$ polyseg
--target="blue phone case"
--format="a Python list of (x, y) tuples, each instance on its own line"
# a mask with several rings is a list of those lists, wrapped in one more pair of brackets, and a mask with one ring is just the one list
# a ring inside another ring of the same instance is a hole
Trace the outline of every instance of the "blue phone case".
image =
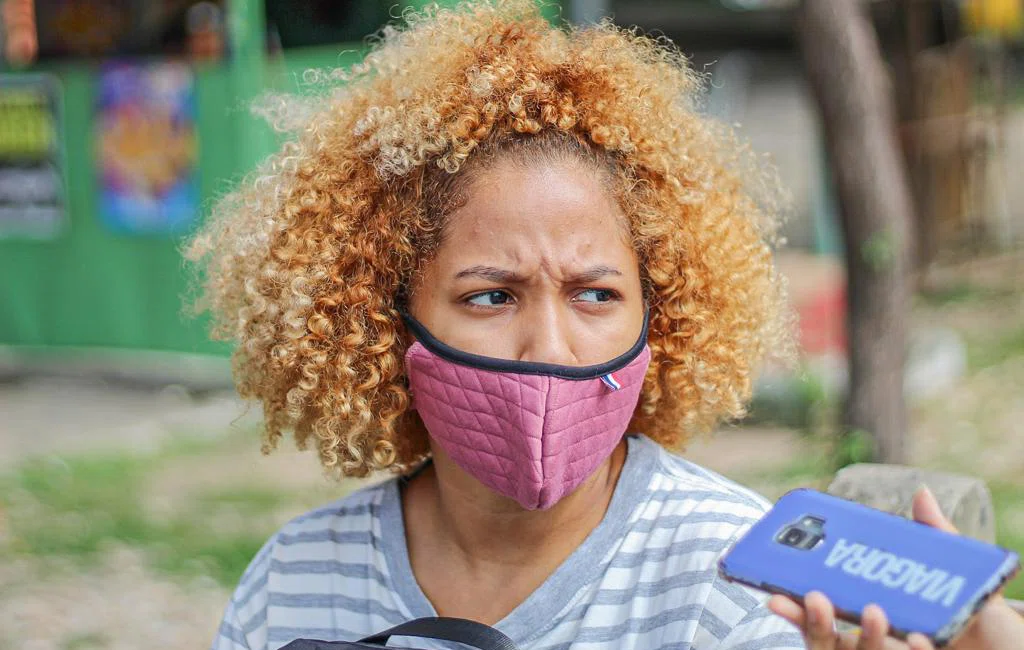
[(903, 518), (813, 490), (799, 489), (789, 492), (720, 559), (719, 568), (724, 577), (770, 592), (801, 598), (811, 591), (820, 591), (830, 598), (842, 618), (856, 622), (865, 605), (876, 603), (887, 613), (893, 633), (902, 636), (912, 632), (924, 633), (940, 646), (954, 638), (981, 604), (1020, 568), (1017, 553), (970, 538), (950, 534)]

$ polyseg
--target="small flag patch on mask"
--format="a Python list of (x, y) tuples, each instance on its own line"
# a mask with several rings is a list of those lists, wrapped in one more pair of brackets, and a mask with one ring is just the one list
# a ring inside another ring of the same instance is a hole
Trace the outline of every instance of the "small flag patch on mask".
[(612, 390), (615, 391), (619, 390), (622, 386), (618, 379), (614, 375), (612, 372), (601, 377), (601, 381)]

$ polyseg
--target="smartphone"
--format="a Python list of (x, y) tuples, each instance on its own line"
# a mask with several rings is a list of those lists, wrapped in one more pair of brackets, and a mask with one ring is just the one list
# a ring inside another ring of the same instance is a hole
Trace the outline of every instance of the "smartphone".
[(955, 535), (850, 501), (808, 489), (798, 489), (785, 494), (766, 515), (749, 529), (718, 562), (722, 577), (771, 593), (785, 594), (801, 601), (811, 591), (821, 591), (832, 601), (840, 618), (856, 624), (865, 605), (873, 603), (883, 608), (890, 622), (891, 634), (902, 638), (912, 632), (924, 634), (941, 647), (956, 637), (980, 606), (1021, 568), (1016, 552), (966, 537)]

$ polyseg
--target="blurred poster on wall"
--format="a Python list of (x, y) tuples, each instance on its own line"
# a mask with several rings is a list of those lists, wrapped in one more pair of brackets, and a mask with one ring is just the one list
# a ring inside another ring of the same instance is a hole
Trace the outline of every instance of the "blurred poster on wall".
[(0, 74), (0, 238), (20, 238), (49, 239), (59, 234), (66, 223), (64, 182), (60, 130), (60, 95), (57, 78), (47, 75)]
[(199, 214), (199, 193), (197, 167), (196, 105), (192, 72), (186, 65), (176, 63), (130, 64), (105, 65), (99, 76), (97, 119), (98, 172), (100, 176), (100, 215), (106, 226), (117, 233), (166, 235), (185, 232), (193, 225)]

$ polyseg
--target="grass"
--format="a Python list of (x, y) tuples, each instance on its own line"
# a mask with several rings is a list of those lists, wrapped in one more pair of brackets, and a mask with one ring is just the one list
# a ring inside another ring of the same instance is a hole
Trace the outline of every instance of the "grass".
[[(1024, 320), (1017, 317), (1008, 319), (1007, 325), (992, 329), (975, 327), (962, 331), (967, 345), (968, 371), (971, 375), (1014, 359), (1024, 359)], [(1003, 546), (1015, 550), (1024, 558), (1024, 484), (1019, 477), (984, 476), (992, 496), (997, 526), (997, 542)], [(1020, 303), (1022, 290), (1017, 286), (984, 286), (965, 281), (919, 295), (919, 301), (928, 307), (964, 306), (983, 311), (990, 305)], [(1006, 587), (1007, 597), (1024, 600), (1024, 576), (1019, 576)], [(980, 428), (984, 426), (984, 422), (978, 414), (971, 416)], [(949, 458), (944, 463), (954, 463), (952, 470), (964, 471), (955, 465), (955, 459)]]
[[(997, 540), (1002, 546), (1014, 550), (1024, 558), (1024, 485), (1016, 484), (1001, 481), (989, 483), (989, 488), (992, 495), (997, 525)], [(1024, 601), (1024, 575), (1020, 575), (1007, 586), (1006, 593), (1008, 597)]]
[(970, 370), (975, 371), (990, 367), (1010, 358), (1024, 356), (1024, 325), (995, 334), (983, 337), (972, 337), (968, 339), (968, 363)]
[(929, 307), (944, 307), (956, 305), (973, 304), (1014, 298), (1017, 294), (1016, 289), (1005, 287), (991, 287), (965, 281), (937, 287), (928, 288), (917, 293), (917, 299), (920, 304)]
[(89, 650), (109, 647), (110, 643), (110, 639), (105, 635), (98, 633), (85, 633), (71, 636), (60, 645), (61, 650)]
[[(929, 320), (941, 320), (944, 308), (953, 308), (962, 311), (983, 313), (995, 307), (1003, 311), (1009, 305), (1021, 304), (1024, 294), (1016, 284), (986, 284), (962, 279), (950, 283), (933, 286), (918, 292), (915, 297), (915, 306), (929, 315)], [(967, 343), (969, 371), (973, 372), (987, 368), (1013, 357), (1024, 357), (1024, 320), (1009, 315), (1004, 326), (1002, 322), (995, 328), (976, 324), (959, 328)]]
[(232, 486), (227, 488), (221, 488), (205, 492), (198, 495), (193, 505), (197, 514), (214, 515), (225, 509), (232, 510), (239, 514), (252, 516), (256, 516), (273, 512), (290, 501), (289, 496), (277, 490), (259, 486)]
[(54, 458), (26, 463), (5, 481), (4, 505), (12, 535), (10, 544), (16, 551), (29, 551), (36, 554), (55, 554), (73, 556), (92, 555), (104, 540), (114, 539), (128, 543), (142, 543), (151, 536), (136, 495), (142, 466), (126, 457), (68, 460)]
[[(145, 502), (147, 478), (163, 464), (180, 456), (201, 454), (204, 446), (191, 444), (169, 448), (151, 456), (119, 455), (100, 457), (49, 458), (30, 461), (0, 480), (0, 506), (5, 514), (7, 531), (6, 541), (0, 548), (0, 562), (5, 554), (19, 554), (42, 557), (63, 557), (85, 565), (111, 544), (124, 544), (143, 550), (151, 566), (167, 573), (179, 575), (209, 575), (225, 586), (233, 586), (276, 524), (271, 518), (292, 496), (261, 487), (241, 485), (212, 489), (182, 503), (167, 517), (152, 513)], [(225, 518), (241, 522), (232, 528), (219, 525)]]
[(225, 535), (211, 535), (205, 530), (199, 530), (196, 525), (179, 523), (168, 528), (163, 539), (147, 548), (150, 564), (156, 569), (172, 575), (207, 575), (226, 587), (234, 587), (245, 569), (271, 533), (272, 529), (260, 533)]

